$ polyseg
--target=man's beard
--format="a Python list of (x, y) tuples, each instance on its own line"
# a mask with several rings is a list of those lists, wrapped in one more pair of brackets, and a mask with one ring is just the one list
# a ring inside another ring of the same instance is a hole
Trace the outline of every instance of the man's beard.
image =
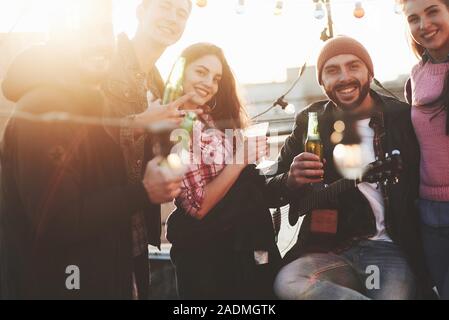
[[(349, 111), (353, 110), (360, 106), (365, 99), (369, 93), (370, 89), (370, 80), (366, 81), (363, 85), (358, 80), (354, 79), (354, 80), (342, 83), (338, 83), (331, 91), (325, 90), (326, 94), (330, 100), (334, 102), (336, 105), (344, 110)], [(359, 92), (359, 96), (357, 100), (349, 104), (345, 103), (341, 101), (337, 98), (337, 90), (349, 86), (356, 86)]]

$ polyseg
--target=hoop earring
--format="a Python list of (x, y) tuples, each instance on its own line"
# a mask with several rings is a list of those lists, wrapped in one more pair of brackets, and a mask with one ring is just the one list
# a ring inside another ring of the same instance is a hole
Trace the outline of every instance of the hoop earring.
[(210, 106), (209, 104), (210, 111), (213, 111), (215, 108), (217, 104), (217, 100), (215, 95), (214, 99), (214, 103), (213, 106)]

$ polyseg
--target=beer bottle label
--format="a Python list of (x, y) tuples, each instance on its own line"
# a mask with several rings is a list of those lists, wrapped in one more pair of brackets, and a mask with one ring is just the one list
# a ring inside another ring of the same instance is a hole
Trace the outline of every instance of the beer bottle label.
[(310, 140), (320, 140), (320, 137), (318, 127), (318, 117), (317, 112), (309, 112), (308, 129), (308, 133), (307, 138)]
[(318, 125), (318, 117), (317, 112), (309, 112), (308, 131), (307, 138), (305, 142), (305, 151), (319, 156), (322, 162), (323, 156), (323, 146), (320, 137)]

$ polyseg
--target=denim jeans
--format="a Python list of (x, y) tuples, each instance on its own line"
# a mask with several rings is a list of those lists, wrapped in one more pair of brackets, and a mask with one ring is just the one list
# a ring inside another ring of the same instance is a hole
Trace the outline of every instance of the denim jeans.
[(339, 255), (328, 253), (309, 254), (299, 258), (285, 266), (281, 270), (276, 277), (274, 289), (279, 298), (286, 299), (313, 300), (317, 299), (326, 300), (394, 300), (413, 299), (416, 295), (416, 289), (415, 280), (410, 268), (399, 248), (391, 242), (366, 240)]
[(422, 226), (422, 231), (423, 243), (427, 265), (439, 293), (440, 299), (449, 300), (449, 202), (439, 202), (420, 199), (419, 204)]

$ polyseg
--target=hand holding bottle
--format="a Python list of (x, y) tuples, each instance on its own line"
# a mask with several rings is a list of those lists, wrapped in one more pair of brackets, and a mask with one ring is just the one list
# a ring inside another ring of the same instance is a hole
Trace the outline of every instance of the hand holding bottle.
[(323, 145), (320, 136), (318, 116), (318, 112), (308, 112), (308, 123), (307, 136), (304, 147), (304, 152), (296, 156), (293, 160), (288, 173), (287, 184), (288, 187), (293, 189), (302, 187), (307, 184), (323, 182), (324, 170), (323, 170), (325, 161), (323, 158)]
[(169, 177), (165, 174), (163, 169), (159, 165), (161, 158), (157, 157), (148, 162), (144, 176), (143, 183), (149, 199), (152, 203), (157, 204), (165, 203), (171, 201), (178, 196), (181, 191), (182, 174), (176, 175), (172, 175)]
[(300, 188), (307, 184), (313, 183), (317, 183), (321, 182), (324, 174), (324, 159), (321, 163), (320, 157), (312, 153), (307, 152), (303, 152), (294, 158), (289, 170), (288, 175), (287, 182), (287, 186), (292, 189)]

